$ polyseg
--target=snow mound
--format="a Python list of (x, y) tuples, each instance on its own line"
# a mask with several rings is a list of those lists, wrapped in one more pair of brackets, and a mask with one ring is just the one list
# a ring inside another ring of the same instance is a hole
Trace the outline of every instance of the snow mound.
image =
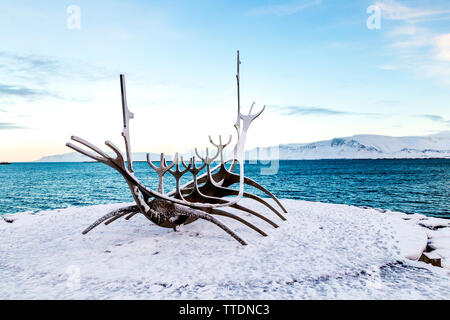
[[(291, 200), (282, 200), (288, 210), (287, 221), (280, 221), (274, 214), (270, 217), (280, 225), (278, 229), (252, 216), (241, 215), (268, 233), (269, 237), (263, 237), (247, 227), (227, 218), (218, 217), (246, 240), (250, 245), (242, 246), (216, 226), (204, 221), (198, 221), (184, 227), (178, 232), (157, 227), (140, 214), (127, 221), (120, 219), (107, 226), (102, 225), (83, 236), (80, 232), (99, 217), (124, 204), (102, 205), (34, 213), (15, 213), (13, 222), (0, 221), (0, 299), (125, 299), (129, 298), (148, 299), (367, 299), (410, 299), (425, 298), (448, 299), (450, 295), (450, 274), (448, 270), (416, 261), (427, 245), (427, 229), (418, 226), (419, 218), (405, 220), (403, 215), (350, 206)], [(241, 203), (271, 215), (266, 209), (246, 198)]]

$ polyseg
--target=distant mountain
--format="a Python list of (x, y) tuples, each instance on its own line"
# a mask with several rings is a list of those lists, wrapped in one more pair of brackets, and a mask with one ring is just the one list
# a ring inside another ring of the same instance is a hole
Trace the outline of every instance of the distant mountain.
[(358, 135), (310, 143), (298, 144), (283, 144), (278, 147), (258, 148), (251, 150), (247, 152), (247, 159), (282, 159), (368, 159), (391, 158), (450, 158), (450, 134), (444, 133), (426, 136), (395, 137), (378, 135)]
[[(308, 159), (367, 159), (390, 158), (450, 158), (450, 132), (449, 131), (426, 136), (395, 137), (378, 135), (357, 135), (349, 137), (337, 138), (312, 143), (290, 144), (283, 144), (279, 146), (252, 149), (246, 152), (246, 159), (283, 159), (287, 160)], [(76, 152), (43, 157), (37, 162), (75, 162), (92, 161), (91, 159)], [(146, 152), (137, 152), (133, 154), (133, 161), (146, 161)], [(150, 154), (152, 161), (159, 161), (161, 155), (154, 153)], [(171, 161), (171, 155), (167, 155), (166, 159)], [(187, 160), (189, 155), (183, 155)]]

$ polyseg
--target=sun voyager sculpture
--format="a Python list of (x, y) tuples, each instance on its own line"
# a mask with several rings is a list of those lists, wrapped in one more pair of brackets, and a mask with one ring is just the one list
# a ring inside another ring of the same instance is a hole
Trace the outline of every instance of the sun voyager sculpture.
[[(224, 144), (221, 135), (215, 143), (209, 135), (209, 140), (216, 150), (215, 155), (211, 156), (207, 147), (203, 156), (195, 149), (195, 155), (185, 162), (177, 152), (169, 165), (162, 152), (159, 166), (153, 163), (147, 153), (147, 162), (159, 177), (158, 190), (153, 190), (147, 187), (138, 180), (134, 174), (129, 129), (129, 121), (134, 118), (134, 114), (128, 110), (124, 75), (120, 75), (123, 117), (123, 128), (122, 135), (124, 139), (127, 161), (125, 161), (121, 151), (114, 144), (109, 141), (104, 142), (114, 153), (114, 158), (99, 148), (79, 137), (72, 135), (71, 140), (87, 147), (91, 152), (69, 142), (65, 145), (90, 158), (109, 166), (121, 174), (125, 180), (134, 198), (135, 204), (117, 209), (100, 218), (81, 233), (86, 234), (104, 221), (106, 225), (124, 216), (127, 220), (138, 214), (142, 214), (153, 223), (161, 227), (172, 228), (176, 231), (177, 226), (189, 224), (198, 219), (206, 220), (218, 226), (240, 243), (246, 245), (245, 241), (218, 219), (215, 216), (221, 216), (237, 220), (263, 236), (268, 235), (258, 227), (235, 214), (228, 212), (224, 209), (233, 208), (254, 216), (277, 228), (277, 224), (263, 215), (238, 203), (244, 197), (252, 199), (262, 204), (283, 220), (287, 220), (280, 211), (259, 196), (244, 191), (244, 186), (248, 185), (260, 190), (273, 199), (283, 212), (288, 213), (278, 199), (268, 190), (244, 174), (246, 136), (250, 125), (264, 110), (265, 106), (257, 113), (251, 114), (255, 101), (251, 106), (247, 115), (241, 113), (240, 100), (239, 51), (237, 51), (237, 89), (238, 111), (237, 119), (234, 125), (237, 132), (237, 140), (230, 158), (225, 160), (224, 149), (231, 143), (232, 135)], [(171, 174), (175, 181), (176, 189), (164, 194), (164, 177), (167, 173)], [(181, 186), (181, 177), (186, 174), (192, 175), (192, 180)], [(234, 189), (229, 187), (239, 184), (239, 189)], [(238, 166), (240, 173), (235, 173)], [(200, 161), (199, 166), (196, 155)], [(207, 172), (201, 173), (205, 168)]]

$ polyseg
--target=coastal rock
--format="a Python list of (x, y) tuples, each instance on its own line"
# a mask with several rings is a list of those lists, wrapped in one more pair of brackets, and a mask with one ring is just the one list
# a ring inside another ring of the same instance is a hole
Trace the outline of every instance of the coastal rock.
[(419, 224), (420, 225), (430, 229), (435, 230), (441, 228), (450, 227), (450, 221), (449, 219), (435, 218), (427, 218), (420, 221)]
[(430, 251), (432, 252), (424, 252), (419, 259), (419, 261), (423, 261), (423, 262), (431, 264), (434, 266), (441, 267), (441, 256), (434, 251)]

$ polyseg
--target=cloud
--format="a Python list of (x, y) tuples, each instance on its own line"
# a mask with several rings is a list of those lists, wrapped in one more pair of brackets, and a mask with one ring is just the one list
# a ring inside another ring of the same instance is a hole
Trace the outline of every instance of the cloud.
[(0, 51), (0, 73), (3, 83), (0, 83), (0, 99), (4, 101), (9, 98), (23, 98), (30, 101), (45, 97), (61, 98), (45, 89), (48, 79), (59, 72), (60, 67), (60, 63), (53, 59), (32, 55), (18, 54), (2, 51)]
[(49, 82), (61, 79), (68, 80), (68, 79), (83, 80), (100, 80), (114, 76), (120, 72), (108, 70), (104, 68), (81, 61), (76, 61), (72, 59), (70, 61), (58, 60), (54, 58), (34, 55), (27, 55), (8, 52), (4, 51), (0, 51), (0, 71), (3, 75), (8, 77), (9, 81), (14, 80), (26, 81), (35, 83), (41, 86)]
[(446, 34), (435, 37), (434, 42), (435, 47), (436, 55), (437, 58), (444, 61), (450, 61), (450, 33)]
[(299, 12), (309, 7), (315, 6), (320, 4), (323, 0), (314, 0), (310, 1), (299, 1), (288, 3), (276, 5), (268, 5), (259, 7), (252, 10), (248, 12), (248, 15), (261, 16), (266, 15), (285, 16), (294, 14)]
[(26, 127), (12, 123), (4, 122), (0, 122), (0, 130), (18, 129), (26, 129)]
[(436, 122), (444, 124), (448, 126), (450, 126), (450, 120), (447, 120), (443, 117), (438, 115), (428, 114), (423, 114), (421, 115), (417, 115), (417, 117), (427, 118), (428, 119), (434, 122)]
[(399, 26), (392, 29), (388, 32), (389, 37), (390, 37), (396, 41), (392, 45), (393, 47), (406, 49), (411, 48), (419, 48), (424, 46), (428, 46), (432, 44), (433, 35), (427, 28), (423, 27), (419, 27), (415, 25), (408, 24)]
[(386, 65), (382, 65), (378, 66), (379, 69), (389, 71), (398, 70), (399, 68), (399, 67), (395, 65), (385, 64)]
[(38, 91), (25, 87), (0, 84), (0, 94), (4, 95), (23, 96), (31, 96), (38, 95)]
[(30, 56), (23, 56), (17, 55), (12, 57), (18, 62), (20, 62), (24, 65), (27, 65), (32, 68), (35, 69), (39, 69), (43, 71), (49, 72), (53, 72), (57, 70), (59, 67), (59, 63), (55, 60), (46, 58)]
[(445, 15), (450, 13), (450, 10), (433, 9), (429, 9), (415, 8), (405, 6), (395, 1), (391, 0), (384, 1), (378, 1), (375, 5), (379, 7), (382, 12), (382, 18), (389, 20), (400, 20), (412, 22), (415, 22), (416, 19), (421, 18), (420, 22), (427, 21), (423, 19), (431, 17), (438, 15)]
[(20, 55), (2, 51), (0, 54), (0, 62), (1, 60), (0, 68), (6, 70), (9, 74), (13, 73), (15, 75), (25, 77), (30, 75), (55, 73), (60, 68), (60, 64), (56, 60), (49, 58), (42, 57), (31, 55)]
[(301, 106), (271, 106), (272, 110), (273, 109), (281, 115), (293, 116), (298, 115), (320, 115), (324, 116), (347, 115), (365, 115), (363, 116), (372, 115), (370, 116), (377, 115), (381, 115), (376, 113), (368, 113), (348, 112), (319, 107)]
[[(357, 112), (352, 112), (336, 110), (327, 108), (306, 106), (270, 106), (270, 109), (273, 110), (280, 115), (287, 116), (305, 116), (309, 115), (324, 116), (365, 116), (383, 118), (397, 115), (395, 114), (369, 113)], [(415, 117), (425, 118), (434, 122), (442, 124), (450, 127), (450, 121), (439, 115), (429, 114), (422, 114), (418, 115), (409, 115)]]
[(4, 97), (9, 96), (22, 97), (26, 98), (47, 97), (60, 98), (60, 97), (47, 91), (43, 90), (38, 90), (23, 86), (10, 85), (4, 84), (0, 84), (0, 96)]
[(445, 8), (440, 8), (428, 9), (407, 7), (391, 0), (389, 1), (380, 1), (376, 4), (383, 10), (382, 19), (393, 20), (394, 25), (386, 32), (391, 48), (395, 48), (400, 59), (397, 64), (400, 69), (409, 70), (414, 73), (426, 78), (433, 78), (446, 85), (450, 85), (450, 33), (443, 33), (434, 31), (431, 26), (417, 26), (419, 16), (422, 20), (419, 22), (427, 22), (446, 14), (450, 20), (450, 5)]
[(409, 24), (407, 25), (403, 25), (389, 30), (389, 35), (392, 36), (413, 36), (427, 29), (417, 26), (418, 25)]
[(445, 119), (441, 116), (435, 115), (426, 114), (422, 115), (419, 115), (419, 117), (424, 117), (429, 119), (433, 121), (437, 121), (440, 122), (444, 120)]
[[(29, 101), (48, 97), (76, 101), (85, 101), (89, 100), (81, 95), (74, 97), (69, 96), (65, 93), (56, 92), (62, 79), (66, 85), (72, 81), (87, 80), (91, 81), (109, 78), (117, 74), (99, 67), (80, 61), (68, 61), (58, 60), (54, 58), (34, 55), (20, 54), (4, 51), (0, 51), (0, 76), (2, 83), (0, 83), (0, 100), (4, 102), (8, 98), (25, 98)], [(11, 99), (7, 102), (11, 103), (15, 100)]]

